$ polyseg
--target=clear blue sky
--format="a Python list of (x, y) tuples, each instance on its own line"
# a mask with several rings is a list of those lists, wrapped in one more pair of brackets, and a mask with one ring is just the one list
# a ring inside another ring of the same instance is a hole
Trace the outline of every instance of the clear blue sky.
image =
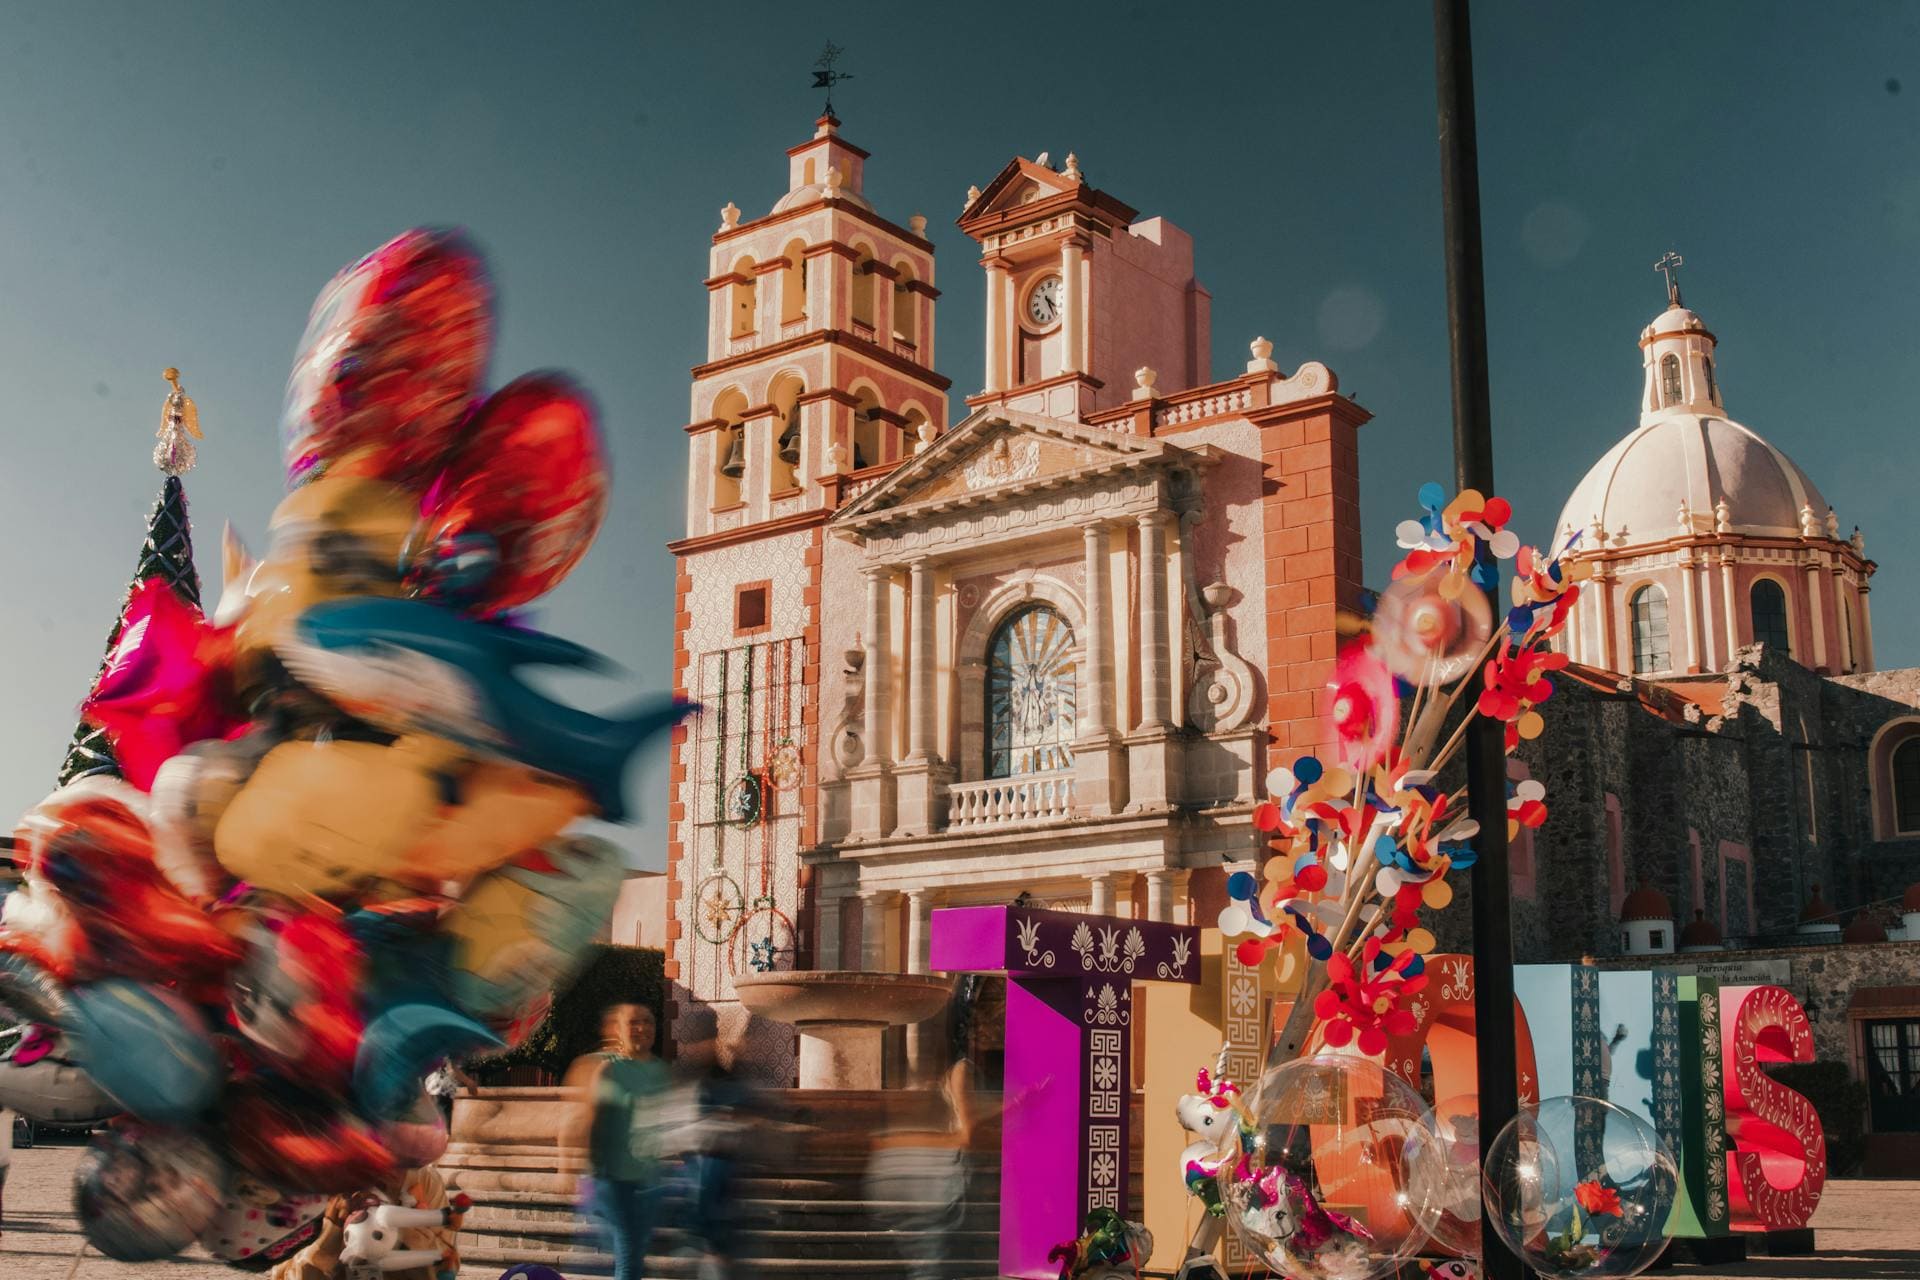
[[(601, 398), (616, 464), (615, 504), (596, 549), (545, 607), (543, 625), (629, 663), (642, 687), (668, 682), (672, 562), (661, 545), (680, 530), (688, 367), (702, 358), (705, 249), (723, 203), (760, 214), (784, 187), (784, 149), (806, 137), (819, 103), (807, 73), (828, 36), (857, 76), (836, 95), (848, 138), (872, 151), (867, 192), (889, 217), (927, 213), (940, 254), (940, 364), (962, 394), (979, 386), (982, 288), (971, 245), (951, 226), (965, 192), (1017, 153), (1076, 151), (1091, 181), (1191, 231), (1214, 306), (1217, 372), (1237, 370), (1251, 336), (1266, 334), (1284, 366), (1322, 358), (1377, 417), (1362, 433), (1369, 573), (1384, 577), (1392, 530), (1420, 481), (1451, 474), (1430, 24), (1427, 5), (1112, 5), (1042, 14), (1030, 5), (352, 4), (98, 4), (10, 5), (0, 48), (0, 502), (8, 531), (0, 813), (13, 815), (48, 791), (159, 483), (147, 459), (169, 363), (182, 367), (209, 435), (189, 484), (203, 573), (215, 589), (222, 519), (258, 537), (280, 492), (275, 421), (291, 353), (316, 290), (342, 265), (410, 224), (462, 223), (490, 249), (503, 306), (496, 377), (552, 364), (576, 370)], [(1882, 562), (1872, 604), (1881, 665), (1920, 664), (1920, 549), (1910, 532), (1920, 383), (1920, 4), (1513, 4), (1478, 5), (1476, 42), (1498, 475), (1532, 536), (1544, 536), (1573, 482), (1636, 418), (1639, 330), (1664, 301), (1650, 262), (1671, 246), (1686, 254), (1685, 293), (1719, 337), (1728, 411), (1796, 457)], [(630, 779), (646, 814), (626, 837), (638, 865), (662, 863), (663, 760)]]

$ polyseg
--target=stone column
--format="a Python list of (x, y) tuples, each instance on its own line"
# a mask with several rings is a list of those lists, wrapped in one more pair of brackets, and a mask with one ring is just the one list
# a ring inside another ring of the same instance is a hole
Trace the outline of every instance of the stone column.
[(1081, 812), (1097, 815), (1113, 814), (1125, 808), (1128, 794), (1127, 757), (1116, 731), (1115, 636), (1111, 582), (1110, 533), (1108, 525), (1096, 522), (1082, 526), (1085, 580), (1085, 635), (1080, 636), (1085, 677), (1080, 696), (1082, 720), (1075, 746), (1075, 805)]
[(1006, 364), (1008, 339), (1005, 327), (1008, 315), (1007, 299), (1010, 276), (1004, 263), (995, 261), (986, 264), (987, 295), (986, 304), (986, 340), (984, 392), (998, 392), (1007, 386)]
[(1824, 621), (1821, 615), (1820, 569), (1816, 554), (1810, 553), (1805, 567), (1808, 596), (1808, 616), (1811, 633), (1813, 668), (1819, 671), (1827, 671), (1828, 663)]
[(909, 665), (910, 687), (908, 761), (927, 762), (937, 758), (934, 741), (936, 729), (935, 632), (933, 570), (922, 556), (910, 562), (910, 612)]
[(1063, 342), (1062, 373), (1074, 373), (1083, 371), (1085, 322), (1082, 299), (1083, 295), (1084, 256), (1087, 243), (1076, 236), (1070, 236), (1062, 243), (1062, 312), (1061, 323)]
[(1734, 558), (1731, 551), (1722, 552), (1720, 560), (1726, 637), (1726, 655), (1721, 669), (1731, 668), (1738, 645), (1738, 618)]
[(880, 972), (889, 971), (886, 959), (891, 907), (898, 894), (895, 890), (866, 889), (859, 893), (862, 909), (861, 969), (868, 972)]
[(1596, 575), (1600, 608), (1599, 650), (1602, 668), (1612, 671), (1619, 670), (1615, 663), (1615, 631), (1613, 605), (1612, 574), (1610, 568), (1603, 564)]
[(864, 755), (861, 763), (848, 772), (851, 788), (851, 833), (854, 838), (873, 839), (890, 834), (895, 827), (895, 797), (891, 763), (891, 677), (890, 598), (892, 567), (870, 566), (864, 570), (867, 580), (864, 680), (865, 694), (863, 734)]
[(814, 965), (815, 969), (838, 970), (844, 968), (842, 918), (843, 898), (827, 896), (823, 891), (817, 891), (815, 907), (815, 948)]
[(1116, 876), (1110, 872), (1089, 877), (1090, 897), (1088, 913), (1093, 915), (1112, 916), (1116, 914)]
[(891, 717), (890, 712), (891, 672), (890, 600), (892, 571), (890, 567), (874, 566), (866, 569), (867, 589), (865, 650), (864, 763), (884, 766), (890, 763)]
[(1086, 588), (1085, 604), (1087, 634), (1084, 638), (1089, 680), (1083, 694), (1083, 733), (1088, 737), (1113, 730), (1113, 633), (1108, 529), (1106, 525), (1096, 522), (1082, 526)]
[(1176, 912), (1182, 915), (1187, 914), (1186, 892), (1190, 871), (1178, 868), (1160, 868), (1146, 872), (1147, 906), (1147, 919), (1161, 923), (1182, 923), (1174, 918)]
[(1678, 561), (1681, 570), (1686, 652), (1686, 671), (1694, 674), (1701, 670), (1701, 611), (1691, 549), (1683, 551)]
[(1858, 590), (1858, 632), (1856, 643), (1860, 657), (1860, 670), (1864, 672), (1873, 672), (1875, 668), (1869, 605), (1869, 589), (1864, 580)]
[(1171, 720), (1173, 674), (1169, 622), (1167, 526), (1171, 518), (1167, 512), (1153, 511), (1138, 516), (1139, 544), (1137, 599), (1138, 625), (1137, 638), (1141, 710), (1138, 726), (1126, 737), (1127, 810), (1145, 812), (1165, 810), (1178, 801), (1182, 793), (1183, 754)]
[(1141, 514), (1137, 520), (1140, 536), (1139, 565), (1139, 642), (1141, 666), (1141, 730), (1171, 730), (1171, 667), (1166, 526), (1170, 517), (1163, 510)]
[(1858, 648), (1849, 619), (1846, 615), (1847, 609), (1845, 571), (1844, 565), (1836, 558), (1831, 567), (1831, 586), (1833, 594), (1833, 617), (1836, 674), (1845, 674), (1858, 669)]
[[(906, 916), (906, 948), (902, 967), (907, 973), (924, 974), (929, 973), (930, 919), (934, 904), (934, 894), (927, 890), (909, 890), (903, 897)], [(944, 1033), (945, 1010), (933, 1018), (907, 1026), (905, 1040), (908, 1071), (913, 1078), (918, 1078), (922, 1064), (931, 1060), (939, 1036)]]

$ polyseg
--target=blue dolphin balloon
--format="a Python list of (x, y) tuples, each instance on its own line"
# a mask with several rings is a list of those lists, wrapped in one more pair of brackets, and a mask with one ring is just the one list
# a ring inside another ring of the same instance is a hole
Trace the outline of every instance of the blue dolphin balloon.
[(396, 733), (423, 733), (565, 778), (585, 789), (605, 818), (617, 821), (626, 817), (622, 781), (628, 759), (645, 742), (692, 711), (692, 704), (671, 697), (648, 700), (619, 718), (606, 718), (557, 702), (526, 685), (514, 672), (524, 666), (553, 666), (603, 672), (615, 669), (604, 656), (557, 637), (501, 624), (474, 620), (432, 603), (413, 599), (358, 598), (318, 604), (301, 616), (294, 639), (277, 650), (288, 670), (353, 715)]

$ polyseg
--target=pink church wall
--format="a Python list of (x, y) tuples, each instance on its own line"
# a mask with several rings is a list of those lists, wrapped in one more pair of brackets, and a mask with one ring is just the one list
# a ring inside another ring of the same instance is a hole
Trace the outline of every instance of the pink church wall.
[(1095, 394), (1095, 407), (1111, 407), (1127, 400), (1133, 391), (1133, 371), (1146, 365), (1158, 374), (1157, 386), (1162, 395), (1209, 382), (1210, 295), (1194, 280), (1191, 237), (1163, 218), (1152, 218), (1115, 232), (1111, 240), (1097, 242), (1093, 254), (1106, 256), (1100, 271), (1090, 272), (1093, 283), (1088, 337), (1094, 368), (1105, 371), (1106, 385)]

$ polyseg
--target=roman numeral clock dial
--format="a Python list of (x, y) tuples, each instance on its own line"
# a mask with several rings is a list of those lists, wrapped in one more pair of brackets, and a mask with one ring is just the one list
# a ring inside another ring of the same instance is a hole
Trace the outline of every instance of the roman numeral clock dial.
[(1036, 328), (1049, 328), (1060, 319), (1062, 281), (1060, 275), (1050, 275), (1034, 286), (1028, 295), (1026, 307), (1026, 318), (1030, 326)]

